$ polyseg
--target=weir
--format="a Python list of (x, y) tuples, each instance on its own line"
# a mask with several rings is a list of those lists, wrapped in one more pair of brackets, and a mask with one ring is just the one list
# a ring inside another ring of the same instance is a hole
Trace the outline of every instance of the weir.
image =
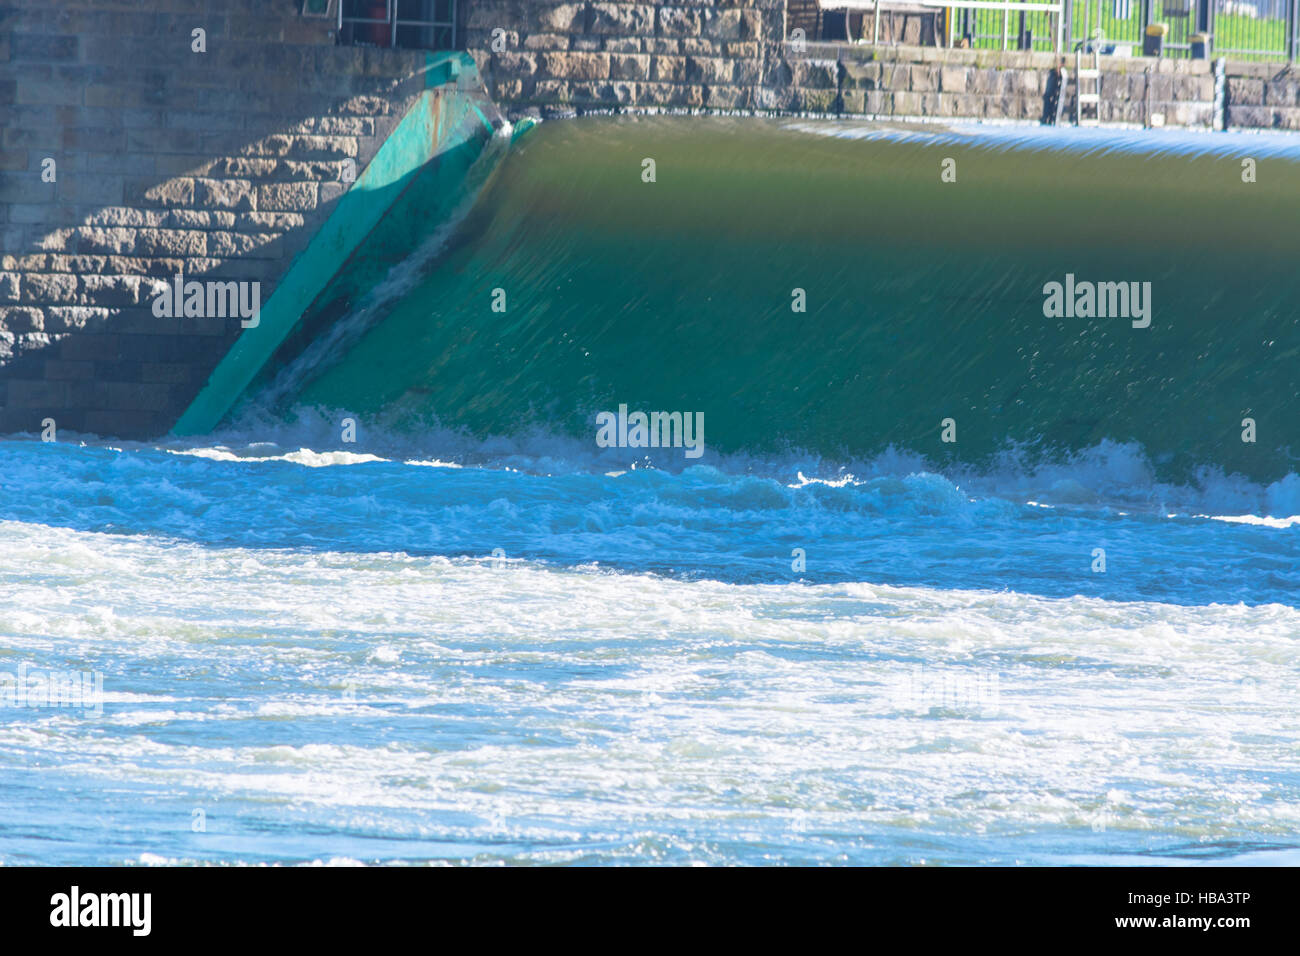
[[(1053, 132), (943, 130), (792, 120), (660, 116), (544, 122), (501, 162), (452, 246), (351, 344), (298, 373), (275, 400), (279, 420), (294, 420), (299, 409), (326, 412), (320, 440), (335, 448), (342, 419), (358, 421), (362, 441), (401, 433), (418, 450), (421, 437), (463, 431), (480, 439), (543, 434), (592, 446), (611, 410), (679, 411), (709, 425), (704, 464), (711, 455), (805, 453), (838, 462), (868, 461), (892, 448), (945, 467), (987, 470), (1005, 453), (1060, 459), (1110, 441), (1144, 449), (1161, 480), (1184, 482), (1202, 465), (1274, 482), (1291, 472), (1300, 414), (1288, 357), (1296, 321), (1288, 305), (1300, 289), (1287, 225), (1300, 211), (1300, 151), (1276, 139), (1257, 183), (1243, 183), (1239, 149), (1265, 147), (1258, 136), (1165, 135), (1158, 153), (1137, 134), (1123, 141), (1108, 131), (1080, 130), (1064, 144)], [(676, 471), (692, 461), (646, 442), (632, 456)], [(1195, 209), (1171, 196), (1170, 178), (1195, 185)], [(656, 159), (656, 182), (641, 181), (642, 157)], [(506, 293), (506, 311), (493, 310), (494, 290)], [(1245, 418), (1259, 428), (1243, 440)]]
[[(733, 110), (820, 116), (1033, 122), (1046, 113), (1059, 56), (1040, 47), (1022, 51), (936, 47), (903, 30), (901, 45), (830, 41), (817, 4), (792, 0), (689, 4), (462, 2), (449, 34), (463, 53), (340, 45), (333, 19), (309, 16), (300, 0), (229, 4), (175, 0), (123, 4), (114, 0), (12, 0), (0, 10), (0, 106), (5, 120), (0, 162), (0, 432), (83, 432), (134, 439), (215, 428), (253, 385), (301, 353), (461, 203), (467, 176), (499, 125), (496, 103), (512, 118), (644, 109)], [(1300, 127), (1300, 86), (1274, 63), (1211, 63), (1193, 58), (1100, 56), (1102, 123), (1211, 127)], [(156, 314), (152, 305), (176, 276), (258, 291), (259, 316)], [(1069, 117), (1072, 84), (1055, 107)]]
[(400, 203), (408, 207), (397, 215), (410, 217), (417, 208), (421, 223), (439, 222), (449, 214), (459, 198), (466, 175), (501, 122), (494, 105), (482, 94), (473, 60), (464, 54), (432, 54), (425, 75), (430, 88), (422, 93), (292, 266), (261, 312), (260, 321), (243, 332), (172, 430), (178, 435), (201, 434), (214, 429), (284, 341), (311, 314), (312, 306), (333, 278), (344, 268), (363, 269), (358, 257), (392, 265), (410, 250), (385, 244), (383, 237), (367, 242), (382, 219)]

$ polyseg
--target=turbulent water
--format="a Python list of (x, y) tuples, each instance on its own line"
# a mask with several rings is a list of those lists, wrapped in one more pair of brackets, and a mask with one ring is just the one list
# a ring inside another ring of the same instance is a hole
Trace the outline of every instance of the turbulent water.
[[(78, 436), (0, 442), (0, 862), (1075, 863), (1296, 862), (1300, 857), (1300, 502), (1295, 243), (1300, 151), (1289, 138), (870, 127), (826, 123), (655, 118), (547, 123), (515, 144), (444, 248), (342, 318), (331, 355), (315, 349), (273, 371), (218, 435), (131, 445)], [(596, 447), (594, 414), (620, 405), (704, 414), (706, 451)], [(1071, 272), (1081, 280), (1152, 281), (1151, 327), (1118, 318), (1045, 318), (1042, 286)], [(73, 672), (103, 683), (77, 707), (50, 707), (46, 677)], [(1258, 182), (1241, 182), (1241, 157), (1258, 158)], [(956, 159), (957, 182), (940, 182), (942, 159)]]

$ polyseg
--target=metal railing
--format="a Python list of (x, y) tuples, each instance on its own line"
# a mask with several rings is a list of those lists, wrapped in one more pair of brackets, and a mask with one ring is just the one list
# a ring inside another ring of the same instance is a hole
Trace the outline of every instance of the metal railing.
[(425, 49), (455, 49), (457, 40), (456, 19), (456, 0), (338, 0), (337, 22), (339, 42), (344, 44)]
[(1295, 61), (1300, 54), (1300, 0), (1044, 0), (821, 0), (822, 10), (840, 12), (861, 16), (860, 41), (880, 43), (880, 19), (920, 8), (936, 11), (935, 42), (985, 49), (1019, 49), (1063, 52), (1071, 49), (1098, 46), (1103, 53), (1141, 55), (1147, 26), (1162, 24), (1166, 27), (1162, 45), (1162, 56), (1190, 57), (1195, 39), (1202, 38), (1206, 57), (1227, 56), (1237, 59)]
[(989, 2), (976, 4), (962, 4), (953, 8), (949, 16), (949, 46), (955, 46), (959, 38), (971, 47), (1061, 52), (1063, 45), (1069, 47), (1063, 3), (1038, 2), (1006, 3)]
[[(861, 15), (861, 40), (879, 44), (882, 18), (894, 14), (914, 12), (919, 8), (930, 12), (936, 17), (935, 42), (951, 46), (958, 35), (997, 42), (1003, 50), (1019, 48), (1027, 31), (1041, 25), (1040, 35), (1049, 49), (1060, 50), (1063, 42), (1063, 3), (1052, 0), (820, 0), (822, 10), (843, 12), (845, 19), (845, 33), (851, 33), (849, 15)], [(871, 12), (870, 38), (866, 34), (866, 11)], [(962, 23), (974, 31), (989, 27), (989, 32), (962, 32)], [(980, 47), (996, 46), (991, 42), (985, 42)]]
[[(920, 5), (947, 10), (947, 45), (952, 46), (957, 35), (956, 23), (963, 18), (978, 21), (981, 14), (994, 21), (995, 31), (1000, 25), (1000, 31), (985, 36), (989, 40), (1000, 40), (1002, 50), (1029, 48), (1027, 35), (1032, 37), (1033, 27), (1041, 23), (1043, 28), (1042, 32), (1051, 49), (1060, 52), (1063, 40), (1063, 4), (1055, 2), (1032, 2), (997, 0), (912, 0)], [(1012, 25), (1014, 21), (1016, 42), (1012, 46)]]
[(1214, 36), (1214, 49), (1219, 53), (1241, 59), (1295, 59), (1297, 55), (1296, 43), (1297, 29), (1297, 5), (1295, 0), (1215, 0), (1212, 28)]
[(1193, 36), (1204, 36), (1207, 55), (1230, 56), (1237, 59), (1294, 60), (1296, 55), (1297, 17), (1297, 0), (1074, 0), (1070, 26), (1072, 39), (1085, 40), (1099, 27), (1107, 43), (1129, 44), (1137, 51), (1141, 49), (1146, 26), (1164, 23), (1168, 29), (1163, 46), (1165, 55), (1190, 56)]

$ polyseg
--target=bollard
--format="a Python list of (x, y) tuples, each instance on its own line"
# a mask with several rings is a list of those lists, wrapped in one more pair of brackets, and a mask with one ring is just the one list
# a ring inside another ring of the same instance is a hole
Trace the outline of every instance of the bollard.
[(1168, 30), (1167, 24), (1157, 23), (1146, 26), (1143, 47), (1143, 56), (1162, 56), (1165, 35)]

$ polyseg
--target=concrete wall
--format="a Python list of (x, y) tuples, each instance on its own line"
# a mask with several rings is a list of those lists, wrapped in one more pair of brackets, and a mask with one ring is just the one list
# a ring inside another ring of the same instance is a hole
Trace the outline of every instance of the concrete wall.
[[(188, 277), (260, 281), (264, 304), (284, 272), (346, 189), (342, 170), (349, 159), (362, 170), (421, 86), (425, 53), (335, 47), (330, 22), (301, 19), (292, 0), (0, 0), (0, 432), (40, 431), (42, 419), (53, 418), (59, 429), (125, 436), (156, 435), (170, 427), (242, 330), (238, 319), (158, 319), (149, 308), (155, 288), (180, 270)], [(192, 51), (192, 30), (206, 30), (206, 53)], [(42, 181), (44, 160), (54, 159), (56, 180)]]

